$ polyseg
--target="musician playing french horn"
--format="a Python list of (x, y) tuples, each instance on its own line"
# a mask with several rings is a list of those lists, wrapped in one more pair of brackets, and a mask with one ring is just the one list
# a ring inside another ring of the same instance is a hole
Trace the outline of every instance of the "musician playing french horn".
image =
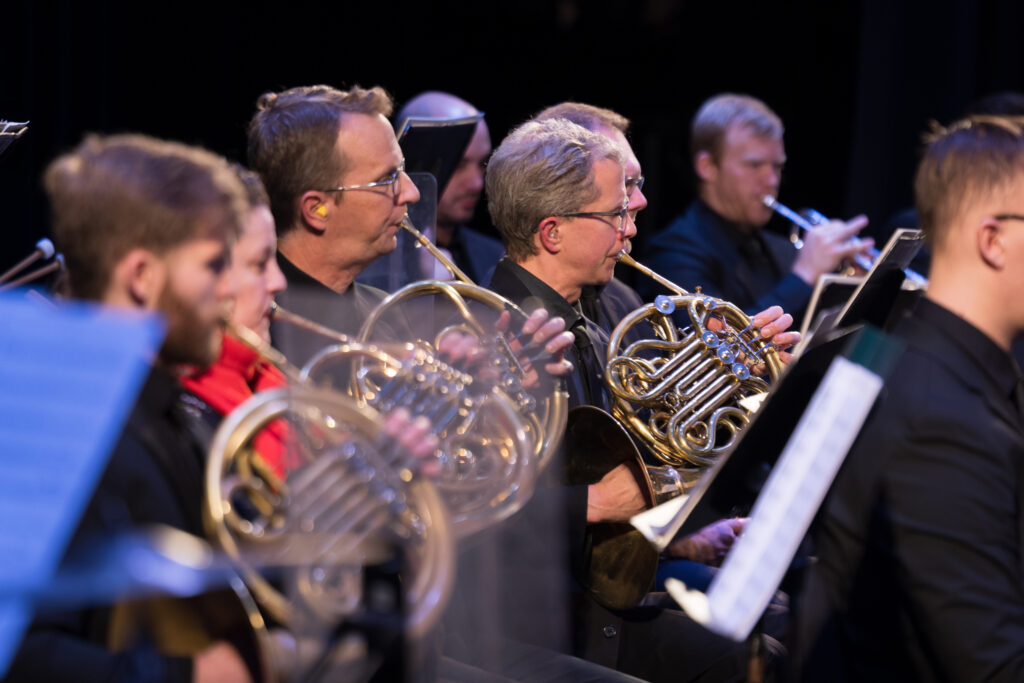
[[(229, 245), (239, 231), (247, 208), (244, 190), (224, 159), (203, 150), (140, 136), (92, 137), (51, 164), (44, 179), (53, 214), (55, 237), (67, 259), (69, 295), (124, 310), (145, 311), (163, 314), (167, 325), (166, 338), (71, 546), (151, 523), (165, 524), (198, 535), (203, 534), (201, 511), (203, 445), (194, 440), (176, 403), (181, 390), (176, 377), (182, 364), (203, 368), (216, 359), (220, 346), (220, 323), (234, 284), (226, 273)], [(120, 680), (245, 681), (249, 675), (235, 647), (218, 640), (192, 658), (160, 656), (150, 648), (111, 652), (105, 644), (111, 609), (95, 608), (39, 618), (28, 634), (6, 680)]]
[[(385, 292), (355, 281), (355, 277), (378, 257), (391, 253), (397, 246), (396, 236), (409, 204), (419, 200), (419, 191), (405, 172), (402, 153), (387, 117), (392, 112), (393, 100), (380, 86), (366, 89), (357, 86), (345, 91), (320, 85), (263, 94), (249, 126), (248, 160), (266, 186), (279, 238), (277, 257), (290, 289), (282, 298), (284, 308), (341, 332), (353, 334), (384, 297)], [(545, 369), (559, 375), (569, 370), (561, 355), (571, 342), (571, 335), (561, 334), (565, 324), (540, 313), (524, 323), (524, 330), (553, 356)], [(274, 325), (273, 339), (295, 365), (301, 365), (324, 346), (323, 339), (298, 329)], [(399, 321), (393, 321), (387, 336), (408, 341), (416, 336)]]
[[(698, 196), (685, 213), (653, 237), (647, 246), (642, 261), (652, 269), (690, 291), (699, 285), (705, 293), (732, 302), (750, 314), (776, 304), (798, 318), (803, 312), (820, 275), (835, 271), (847, 258), (867, 252), (873, 245), (872, 239), (853, 239), (868, 222), (863, 215), (846, 222), (832, 221), (805, 235), (803, 247), (797, 252), (786, 238), (763, 230), (773, 213), (764, 203), (765, 195), (777, 196), (786, 159), (782, 120), (760, 100), (749, 96), (726, 93), (710, 98), (700, 108), (692, 121), (690, 155), (698, 185)], [(636, 283), (640, 292), (649, 299), (659, 292), (656, 285), (643, 280)]]
[[(608, 408), (609, 398), (602, 381), (606, 336), (621, 317), (641, 304), (634, 292), (612, 278), (619, 253), (628, 249), (636, 230), (634, 215), (646, 205), (635, 157), (611, 124), (607, 135), (594, 133), (563, 118), (529, 121), (509, 134), (489, 161), (486, 182), (490, 213), (505, 242), (507, 257), (498, 263), (490, 287), (525, 307), (538, 303), (568, 320), (575, 342), (570, 356), (576, 368), (569, 381), (571, 402)], [(574, 653), (580, 656), (649, 680), (687, 680), (713, 669), (717, 680), (742, 678), (743, 653), (732, 644), (707, 632), (674, 610), (647, 607), (636, 610), (612, 611), (600, 606), (579, 589), (573, 596)], [(585, 523), (627, 519), (645, 506), (640, 487), (630, 470), (621, 465), (591, 486), (570, 487), (563, 522), (567, 526), (574, 576), (579, 577), (590, 559), (583, 540)], [(763, 335), (785, 347), (799, 336), (785, 331), (793, 320), (776, 307), (754, 318)], [(719, 525), (707, 535), (713, 537), (724, 529)]]

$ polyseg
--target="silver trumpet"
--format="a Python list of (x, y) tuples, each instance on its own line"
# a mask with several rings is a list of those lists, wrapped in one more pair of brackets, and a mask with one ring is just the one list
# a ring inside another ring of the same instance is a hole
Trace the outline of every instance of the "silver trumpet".
[[(781, 204), (773, 195), (765, 195), (762, 201), (765, 205), (791, 222), (795, 228), (789, 238), (797, 250), (803, 247), (803, 240), (800, 231), (807, 232), (815, 230), (817, 226), (827, 223), (829, 219), (817, 212), (810, 209), (808, 218)], [(871, 248), (865, 253), (856, 254), (852, 258), (856, 265), (866, 270), (870, 270), (880, 256), (880, 252), (876, 248)], [(915, 285), (921, 288), (925, 287), (928, 282), (927, 278), (908, 268), (904, 271), (907, 278)]]

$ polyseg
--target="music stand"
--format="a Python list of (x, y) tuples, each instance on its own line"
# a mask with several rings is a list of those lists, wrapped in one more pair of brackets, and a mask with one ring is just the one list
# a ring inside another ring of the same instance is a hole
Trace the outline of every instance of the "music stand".
[(720, 517), (724, 500), (744, 506), (753, 500), (752, 517), (705, 594), (687, 590), (679, 581), (667, 580), (666, 589), (694, 619), (712, 631), (741, 642), (750, 634), (789, 566), (795, 552), (883, 384), (883, 378), (897, 361), (903, 346), (870, 327), (854, 331), (843, 331), (811, 350), (785, 374), (777, 388), (755, 416), (736, 448), (703, 476), (681, 510), (688, 515), (683, 531), (691, 530), (707, 510), (714, 508), (713, 518)]
[(0, 673), (5, 671), (33, 612), (26, 595), (29, 582), (44, 588), (52, 577), (114, 445), (164, 333), (162, 324), (155, 317), (129, 316), (78, 303), (43, 307), (20, 296), (0, 295), (0, 317), (5, 321), (0, 368), (0, 440), (4, 445), (1, 462), (8, 482), (0, 507), (5, 524), (0, 525), (0, 593), (7, 593), (13, 585), (24, 589), (21, 597), (0, 600)]
[(475, 130), (477, 123), (484, 117), (482, 112), (470, 116), (458, 118), (437, 118), (411, 117), (404, 120), (396, 129), (398, 141), (405, 158), (406, 170), (410, 172), (423, 172), (432, 174), (436, 179), (438, 198), (442, 195), (455, 170), (462, 158)]
[(0, 120), (0, 154), (2, 154), (12, 143), (23, 135), (27, 131), (29, 122), (11, 122), (4, 120)]
[(923, 245), (924, 241), (923, 233), (919, 230), (901, 228), (894, 232), (872, 267), (842, 307), (820, 308), (812, 326), (802, 331), (803, 338), (793, 352), (797, 357), (815, 342), (815, 338), (834, 329), (865, 323), (886, 329), (890, 321), (908, 307), (920, 294), (920, 286), (904, 274), (911, 261)]
[(816, 283), (799, 331), (804, 338), (807, 334), (809, 329), (818, 329), (821, 317), (831, 311), (836, 315), (850, 298), (865, 278), (858, 276), (828, 273), (821, 276)]

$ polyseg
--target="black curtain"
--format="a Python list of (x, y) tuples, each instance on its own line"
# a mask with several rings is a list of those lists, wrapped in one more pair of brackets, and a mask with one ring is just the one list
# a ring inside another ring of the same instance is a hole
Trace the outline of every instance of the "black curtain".
[(569, 98), (614, 108), (633, 120), (633, 143), (648, 178), (649, 209), (640, 219), (641, 243), (683, 209), (694, 193), (686, 151), (688, 122), (703, 99), (722, 91), (748, 92), (765, 100), (785, 120), (788, 163), (781, 195), (786, 204), (843, 216), (866, 211), (875, 225), (911, 202), (911, 179), (922, 130), (929, 119), (952, 120), (975, 98), (994, 90), (1024, 89), (1020, 5), (1014, 1), (904, 4), (869, 0), (857, 3), (757, 2), (710, 3), (681, 0), (527, 0), (512, 2), (431, 1), (416, 3), (195, 2), (141, 4), (114, 0), (16, 0), (5, 4), (0, 119), (32, 121), (30, 131), (0, 158), (0, 269), (21, 258), (49, 227), (39, 179), (46, 164), (89, 132), (137, 131), (205, 146), (244, 161), (245, 127), (260, 92), (313, 83), (383, 85), (400, 101), (426, 89), (448, 89), (485, 110), (496, 143), (513, 126), (544, 106)]

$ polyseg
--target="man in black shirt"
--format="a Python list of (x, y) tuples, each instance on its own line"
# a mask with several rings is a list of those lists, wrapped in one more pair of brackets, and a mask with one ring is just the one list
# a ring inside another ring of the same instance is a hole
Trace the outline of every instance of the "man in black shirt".
[[(745, 95), (722, 94), (705, 101), (694, 118), (691, 133), (691, 157), (698, 182), (698, 198), (689, 209), (650, 241), (643, 259), (645, 264), (690, 292), (700, 285), (704, 293), (731, 302), (750, 314), (777, 304), (799, 319), (806, 306), (818, 277), (834, 270), (847, 258), (873, 247), (873, 241), (851, 239), (868, 222), (862, 215), (847, 223), (832, 221), (805, 235), (803, 248), (797, 251), (782, 237), (763, 230), (773, 213), (764, 203), (765, 195), (777, 196), (785, 157), (782, 120), (762, 102)], [(656, 286), (643, 280), (637, 283), (642, 295), (658, 293)]]
[[(278, 299), (284, 308), (349, 335), (357, 331), (368, 314), (386, 294), (354, 280), (375, 258), (393, 252), (407, 205), (418, 200), (420, 194), (404, 170), (403, 157), (388, 118), (392, 110), (392, 99), (382, 88), (339, 90), (326, 86), (308, 86), (260, 96), (258, 110), (249, 125), (248, 155), (251, 167), (261, 176), (267, 191), (278, 234), (278, 260), (289, 286)], [(272, 328), (273, 339), (295, 365), (301, 365), (326, 344), (324, 339), (277, 323)]]
[[(560, 118), (525, 123), (507, 136), (488, 164), (487, 185), (491, 216), (504, 239), (507, 255), (496, 268), (490, 287), (526, 308), (540, 304), (566, 319), (575, 339), (571, 354), (576, 369), (568, 383), (571, 405), (609, 406), (609, 396), (601, 377), (608, 334), (621, 317), (639, 305), (635, 295), (622, 285), (610, 286), (619, 252), (629, 249), (629, 241), (636, 233), (623, 165), (625, 157), (622, 147), (611, 139)], [(676, 611), (647, 606), (624, 612), (607, 610), (576, 589), (573, 599), (573, 650), (580, 656), (650, 680), (735, 680), (744, 677), (743, 654), (732, 644), (705, 631)], [(587, 523), (625, 521), (646, 506), (638, 484), (627, 465), (619, 465), (594, 485), (566, 487), (562, 519), (548, 519), (542, 523), (566, 525), (573, 574), (580, 579), (591, 557), (582, 531)], [(778, 309), (757, 322), (765, 335), (784, 345), (792, 342), (792, 336), (782, 333), (793, 320)]]
[[(203, 367), (216, 360), (221, 344), (221, 325), (233, 284), (225, 275), (230, 243), (238, 233), (247, 205), (243, 188), (226, 161), (206, 151), (140, 136), (114, 136), (106, 138), (92, 137), (51, 164), (44, 178), (53, 213), (55, 237), (66, 257), (70, 295), (122, 309), (155, 312), (164, 316), (168, 331), (151, 372), (72, 542), (72, 548), (147, 524), (165, 524), (202, 536), (201, 508), (205, 449), (192, 435), (178, 401), (181, 389), (176, 378), (183, 366)], [(160, 656), (148, 648), (112, 652), (107, 649), (112, 611), (104, 607), (56, 615), (43, 615), (33, 624), (7, 677), (11, 680), (246, 681), (250, 677), (236, 649), (219, 640), (193, 658)]]
[(818, 561), (803, 597), (799, 629), (802, 672), (806, 680), (947, 681), (1024, 679), (1024, 578), (1021, 560), (1021, 485), (1024, 475), (1021, 373), (1009, 354), (1011, 342), (1024, 330), (1024, 228), (1024, 117), (976, 116), (933, 134), (916, 173), (916, 205), (933, 257), (926, 297), (896, 325), (893, 335), (906, 347), (836, 480), (822, 511), (815, 537)]

